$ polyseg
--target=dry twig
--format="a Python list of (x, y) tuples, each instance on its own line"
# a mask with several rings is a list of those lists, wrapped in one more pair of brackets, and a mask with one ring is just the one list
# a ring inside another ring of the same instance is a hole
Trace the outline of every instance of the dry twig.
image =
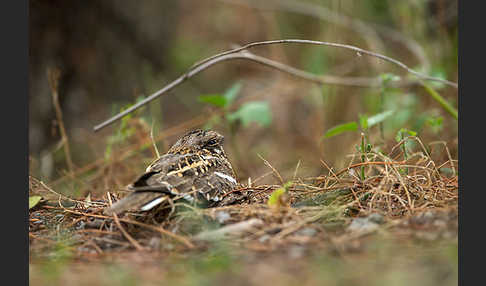
[(163, 88), (107, 120), (95, 126), (93, 131), (97, 131), (118, 120), (127, 114), (132, 112), (177, 86), (178, 85), (202, 71), (215, 64), (228, 60), (242, 58), (249, 58), (248, 54), (241, 52), (254, 47), (267, 45), (280, 44), (302, 44), (327, 46), (346, 49), (355, 51), (358, 56), (366, 55), (380, 59), (394, 64), (423, 80), (429, 80), (441, 82), (447, 85), (457, 88), (457, 83), (420, 73), (410, 68), (406, 65), (399, 61), (381, 54), (362, 49), (354, 46), (337, 43), (318, 41), (295, 39), (285, 39), (281, 40), (274, 40), (250, 43), (243, 46), (220, 53), (198, 62), (191, 67), (188, 72), (185, 73), (175, 80), (167, 85)]
[[(118, 227), (125, 237), (136, 249), (140, 251), (144, 250), (144, 249), (135, 239), (130, 236), (122, 226), (116, 213), (114, 213), (113, 216), (115, 222)], [(112, 202), (111, 197), (109, 192), (107, 192), (107, 196), (110, 206), (112, 206)]]
[(70, 173), (73, 174), (74, 169), (74, 165), (72, 161), (67, 134), (64, 125), (61, 107), (59, 103), (58, 89), (59, 83), (60, 74), (60, 70), (56, 68), (51, 70), (50, 67), (47, 71), (49, 86), (50, 86), (53, 102), (55, 109), (57, 121), (62, 139), (62, 143), (65, 152), (66, 160)]

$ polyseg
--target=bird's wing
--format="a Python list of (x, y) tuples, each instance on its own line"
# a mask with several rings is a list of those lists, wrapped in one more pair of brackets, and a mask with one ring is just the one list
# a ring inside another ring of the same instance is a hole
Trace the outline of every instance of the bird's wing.
[(207, 155), (189, 154), (166, 154), (155, 161), (147, 168), (146, 172), (142, 175), (129, 187), (133, 192), (112, 206), (108, 211), (117, 213), (129, 209), (136, 209), (147, 210), (163, 202), (162, 197), (174, 197), (183, 198), (191, 202), (218, 202), (224, 194), (236, 186), (236, 181), (233, 176), (233, 171), (230, 164), (225, 158)]
[(118, 201), (110, 207), (104, 210), (104, 214), (109, 215), (115, 213), (117, 214), (124, 211), (129, 209), (133, 209), (148, 210), (161, 203), (167, 199), (167, 196), (158, 192), (133, 192), (128, 195), (122, 199)]

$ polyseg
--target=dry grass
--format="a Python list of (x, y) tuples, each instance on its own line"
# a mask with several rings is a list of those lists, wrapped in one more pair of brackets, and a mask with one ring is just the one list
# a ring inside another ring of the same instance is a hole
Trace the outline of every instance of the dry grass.
[[(120, 191), (74, 199), (61, 194), (43, 182), (31, 176), (29, 180), (30, 193), (43, 196), (43, 200), (29, 211), (30, 267), (30, 282), (36, 285), (59, 285), (76, 281), (75, 285), (158, 285), (161, 281), (176, 285), (225, 285), (229, 278), (236, 285), (261, 285), (270, 279), (279, 285), (337, 285), (346, 281), (354, 285), (394, 284), (412, 280), (427, 285), (437, 283), (454, 285), (457, 280), (457, 216), (458, 188), (455, 161), (451, 159), (446, 145), (439, 157), (444, 162), (436, 162), (418, 138), (411, 138), (419, 149), (404, 158), (402, 142), (390, 148), (390, 154), (373, 152), (367, 153), (363, 162), (360, 153), (352, 154), (348, 167), (336, 172), (322, 160), (329, 173), (303, 179), (297, 176), (300, 163), (296, 166), (292, 180), (287, 183), (269, 161), (263, 160), (269, 171), (253, 181), (250, 179), (232, 192), (240, 197), (240, 204), (205, 209), (196, 208), (176, 198), (169, 204), (148, 212), (125, 212), (118, 217), (102, 215), (103, 209), (124, 195)], [(93, 179), (83, 186), (95, 191), (100, 188), (105, 190), (134, 175), (124, 167), (121, 160), (111, 160), (100, 163)], [(284, 186), (287, 190), (272, 204), (267, 204), (273, 192)], [(272, 174), (278, 184), (270, 185), (257, 183)], [(378, 276), (364, 274), (381, 272)]]
[[(260, 251), (274, 250), (284, 245), (297, 242), (305, 244), (323, 244), (323, 242), (355, 236), (345, 230), (354, 217), (365, 217), (373, 213), (379, 213), (386, 222), (382, 229), (394, 229), (404, 221), (430, 210), (448, 210), (457, 211), (458, 191), (457, 176), (441, 174), (446, 165), (453, 166), (455, 162), (451, 159), (440, 163), (434, 162), (419, 138), (412, 138), (421, 149), (407, 156), (407, 160), (403, 160), (402, 142), (392, 148), (388, 155), (372, 152), (366, 154), (366, 161), (355, 162), (354, 158), (361, 158), (361, 154), (352, 154), (349, 167), (337, 172), (330, 169), (328, 174), (310, 178), (295, 178), (288, 185), (288, 189), (275, 205), (268, 205), (267, 201), (272, 192), (284, 185), (256, 185), (257, 180), (240, 185), (234, 192), (241, 197), (240, 204), (207, 209), (198, 209), (175, 198), (171, 204), (149, 212), (128, 212), (119, 217), (104, 216), (101, 211), (120, 196), (107, 194), (101, 198), (73, 199), (59, 194), (41, 182), (30, 176), (31, 192), (52, 199), (43, 201), (30, 211), (30, 228), (31, 249), (42, 248), (59, 240), (61, 233), (68, 233), (80, 256), (91, 253), (115, 252), (128, 249), (147, 250), (152, 249), (161, 250), (160, 245), (171, 245), (177, 250), (204, 249), (212, 239), (224, 239), (233, 244)], [(295, 234), (303, 229), (313, 229), (311, 238)], [(277, 170), (265, 161), (272, 171), (265, 175), (273, 174), (283, 182)], [(361, 167), (366, 178), (360, 178)]]

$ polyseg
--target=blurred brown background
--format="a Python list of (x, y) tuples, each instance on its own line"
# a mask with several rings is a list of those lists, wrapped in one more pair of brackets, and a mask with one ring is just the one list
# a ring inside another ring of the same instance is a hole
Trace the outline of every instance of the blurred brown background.
[[(31, 174), (53, 182), (66, 175), (66, 157), (59, 143), (61, 139), (47, 76), (47, 68), (59, 68), (61, 72), (58, 93), (76, 171), (106, 156), (109, 138), (120, 127), (120, 121), (95, 134), (92, 127), (118, 112), (123, 107), (134, 103), (138, 97), (150, 95), (182, 74), (195, 62), (238, 45), (256, 41), (293, 38), (334, 42), (353, 45), (392, 57), (419, 71), (457, 82), (457, 0), (392, 1), (348, 0), (310, 1), (199, 1), (195, 0), (165, 1), (146, 0), (140, 1), (49, 1), (31, 0), (29, 9), (30, 19), (30, 44), (29, 145)], [(154, 121), (154, 137), (203, 115), (209, 118), (217, 109), (198, 100), (198, 96), (223, 93), (237, 82), (243, 84), (234, 108), (246, 101), (256, 100), (268, 102), (273, 120), (268, 127), (253, 124), (231, 133), (226, 124), (217, 124), (212, 127), (227, 137), (226, 148), (242, 181), (250, 176), (254, 179), (269, 171), (258, 155), (264, 156), (287, 180), (292, 178), (297, 162), (301, 161), (298, 176), (315, 176), (327, 171), (320, 160), (338, 169), (347, 164), (360, 139), (359, 132), (351, 132), (325, 139), (320, 139), (328, 129), (338, 124), (357, 120), (360, 114), (372, 115), (379, 112), (380, 87), (369, 88), (338, 85), (318, 85), (251, 62), (239, 60), (219, 64), (192, 78), (147, 106), (136, 114), (148, 124), (137, 136), (145, 136)], [(396, 132), (402, 127), (417, 131), (424, 142), (443, 140), (447, 142), (453, 157), (457, 158), (457, 121), (446, 112), (419, 85), (413, 84), (387, 92), (384, 107), (397, 111), (384, 124), (387, 146), (392, 146)], [(402, 79), (414, 79), (392, 64), (344, 50), (327, 47), (300, 45), (275, 45), (255, 48), (252, 52), (316, 74), (377, 78), (381, 73), (399, 74)], [(155, 156), (151, 148), (134, 150), (138, 157), (123, 159), (120, 168), (131, 169), (116, 185), (127, 184)], [(156, 143), (161, 153), (188, 129), (189, 125), (183, 125)], [(437, 91), (453, 105), (457, 107), (457, 89), (446, 86), (434, 85)], [(112, 148), (110, 156), (119, 157), (122, 149), (138, 139), (131, 137)], [(443, 117), (442, 126), (438, 130), (427, 124), (429, 119)], [(371, 142), (379, 142), (378, 127), (370, 130)], [(205, 123), (198, 123), (190, 128), (203, 127)], [(75, 188), (87, 193), (86, 186)], [(105, 187), (114, 186), (105, 182)]]

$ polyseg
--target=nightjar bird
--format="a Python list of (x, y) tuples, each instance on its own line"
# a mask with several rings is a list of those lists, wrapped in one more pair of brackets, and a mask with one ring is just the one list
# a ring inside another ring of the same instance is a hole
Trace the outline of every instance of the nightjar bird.
[(216, 132), (197, 129), (186, 134), (171, 147), (166, 154), (161, 156), (149, 165), (144, 174), (128, 187), (132, 192), (105, 210), (105, 214), (119, 213), (128, 209), (146, 211), (170, 199), (182, 198), (192, 203), (209, 207), (216, 206), (223, 199), (224, 195), (235, 188), (237, 184), (235, 173), (223, 149), (224, 137)]

